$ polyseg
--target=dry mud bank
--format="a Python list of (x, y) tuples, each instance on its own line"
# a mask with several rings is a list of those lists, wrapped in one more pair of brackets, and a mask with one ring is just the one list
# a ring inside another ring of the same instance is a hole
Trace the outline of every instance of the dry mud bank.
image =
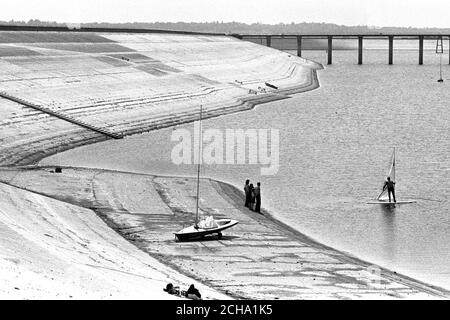
[(164, 264), (219, 291), (232, 297), (260, 299), (354, 299), (405, 298), (409, 299), (426, 298), (448, 298), (449, 294), (446, 290), (434, 287), (370, 264), (346, 254), (324, 246), (293, 230), (274, 219), (266, 212), (261, 216), (242, 207), (242, 192), (232, 186), (208, 179), (202, 179), (201, 188), (200, 213), (211, 214), (218, 218), (228, 217), (239, 220), (239, 224), (225, 232), (221, 240), (212, 237), (203, 241), (187, 242), (175, 242), (173, 233), (192, 223), (195, 210), (195, 179), (183, 177), (167, 177), (92, 169), (64, 168), (61, 174), (52, 173), (50, 168), (4, 170), (0, 173), (3, 182), (82, 207), (93, 210), (127, 240)]

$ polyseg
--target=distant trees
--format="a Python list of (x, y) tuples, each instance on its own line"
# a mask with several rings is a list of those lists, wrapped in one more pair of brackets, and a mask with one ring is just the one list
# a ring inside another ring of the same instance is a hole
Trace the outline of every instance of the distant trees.
[[(256, 34), (296, 34), (300, 33), (307, 34), (330, 34), (337, 33), (341, 34), (362, 33), (400, 33), (404, 34), (413, 33), (437, 33), (450, 34), (450, 29), (428, 28), (416, 28), (388, 27), (348, 26), (340, 25), (329, 23), (285, 23), (271, 24), (255, 23), (249, 24), (238, 22), (224, 22), (214, 21), (212, 22), (138, 22), (116, 23), (101, 22), (81, 23), (81, 27), (122, 28), (149, 29), (155, 29), (185, 31), (221, 33)], [(37, 19), (32, 19), (26, 22), (13, 20), (7, 21), (0, 21), (0, 25), (39, 26), (66, 26), (69, 24), (47, 21), (41, 21)]]
[(7, 25), (26, 26), (66, 26), (66, 24), (64, 23), (53, 22), (47, 21), (41, 21), (38, 19), (31, 19), (28, 21), (17, 21), (13, 20), (7, 21), (0, 21), (0, 25)]

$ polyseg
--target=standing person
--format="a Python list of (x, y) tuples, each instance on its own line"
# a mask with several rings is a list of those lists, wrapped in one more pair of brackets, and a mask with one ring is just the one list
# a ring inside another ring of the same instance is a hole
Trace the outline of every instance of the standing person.
[(249, 208), (252, 210), (254, 210), (255, 196), (254, 192), (254, 188), (253, 184), (250, 184), (250, 188), (249, 186), (250, 192), (250, 201)]
[(257, 186), (254, 190), (255, 198), (255, 211), (259, 213), (260, 212), (261, 202), (261, 198), (260, 181), (259, 183), (258, 181)]
[(251, 198), (250, 188), (249, 184), (250, 180), (247, 179), (245, 182), (244, 190), (245, 194), (245, 206), (248, 207), (249, 207)]
[(388, 176), (386, 181), (383, 187), (383, 191), (387, 188), (389, 200), (390, 203), (391, 201), (391, 192), (393, 197), (394, 202), (396, 202), (395, 193), (395, 183), (393, 180), (392, 182), (389, 176)]

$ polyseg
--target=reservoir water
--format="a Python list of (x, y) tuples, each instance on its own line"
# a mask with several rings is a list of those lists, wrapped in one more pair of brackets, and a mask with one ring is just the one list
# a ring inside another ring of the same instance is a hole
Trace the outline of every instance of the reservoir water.
[[(202, 175), (229, 182), (241, 189), (246, 178), (262, 182), (262, 205), (276, 217), (316, 240), (363, 259), (426, 282), (450, 289), (450, 86), (450, 68), (447, 54), (442, 55), (444, 83), (438, 83), (439, 71), (439, 57), (431, 50), (425, 51), (424, 66), (417, 65), (419, 52), (405, 49), (394, 51), (394, 65), (387, 65), (388, 55), (386, 50), (365, 50), (363, 66), (357, 65), (357, 51), (333, 51), (333, 65), (326, 66), (326, 53), (322, 51), (303, 51), (304, 57), (323, 63), (326, 69), (319, 71), (320, 88), (288, 99), (262, 105), (253, 110), (203, 121), (204, 129), (278, 129), (280, 133), (279, 170), (275, 176), (260, 176), (260, 165), (203, 165)], [(195, 176), (195, 165), (174, 165), (171, 160), (172, 149), (176, 143), (171, 141), (173, 127), (119, 140), (81, 147), (43, 160), (40, 164), (56, 164), (104, 168), (139, 172)], [(397, 199), (416, 199), (418, 203), (402, 205), (390, 210), (366, 203), (378, 194), (386, 177), (393, 146), (397, 156)], [(187, 124), (180, 127), (193, 131), (193, 124)]]

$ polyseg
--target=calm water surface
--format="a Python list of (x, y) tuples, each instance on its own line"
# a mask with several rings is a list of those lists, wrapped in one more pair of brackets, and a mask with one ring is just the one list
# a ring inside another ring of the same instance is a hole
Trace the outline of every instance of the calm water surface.
[[(321, 88), (285, 100), (259, 106), (254, 110), (204, 121), (204, 128), (271, 128), (280, 130), (280, 169), (275, 176), (260, 176), (260, 165), (203, 165), (202, 175), (226, 181), (240, 187), (246, 178), (262, 183), (263, 206), (280, 219), (319, 241), (362, 258), (424, 281), (450, 289), (450, 132), (450, 69), (447, 55), (443, 55), (445, 83), (436, 83), (439, 73), (439, 58), (431, 51), (426, 52), (423, 66), (417, 66), (418, 52), (404, 50), (394, 53), (394, 65), (387, 66), (387, 53), (384, 49), (364, 52), (364, 66), (356, 65), (357, 53), (353, 51), (334, 52), (334, 64), (319, 72)], [(67, 165), (98, 167), (152, 173), (195, 175), (195, 166), (173, 166), (170, 156), (175, 143), (170, 140), (173, 129), (163, 130), (79, 148), (45, 160), (41, 163), (60, 163)], [(397, 159), (397, 199), (417, 199), (419, 203), (403, 205), (391, 210), (384, 210), (380, 206), (365, 204), (378, 193), (388, 168), (392, 147), (396, 147)], [(304, 51), (304, 56), (322, 63), (326, 62), (325, 52)], [(181, 127), (193, 130), (192, 123)]]

